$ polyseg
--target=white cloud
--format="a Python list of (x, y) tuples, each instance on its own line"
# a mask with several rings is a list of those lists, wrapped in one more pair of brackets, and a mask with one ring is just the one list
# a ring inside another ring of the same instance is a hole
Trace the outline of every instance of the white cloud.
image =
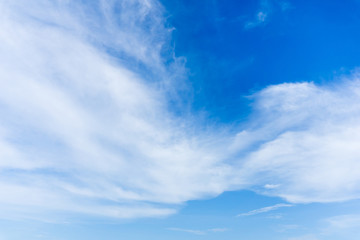
[(236, 216), (247, 216), (259, 214), (264, 213), (271, 211), (276, 210), (280, 208), (287, 207), (291, 207), (294, 205), (288, 204), (280, 203), (282, 204), (278, 204), (271, 206), (265, 207), (258, 209), (253, 210), (246, 213), (239, 214)]
[(257, 189), (257, 191), (276, 196), (280, 196), (292, 202), (323, 202), (340, 201), (358, 198), (360, 191), (358, 183), (360, 179), (359, 168), (360, 135), (354, 134), (360, 130), (360, 107), (357, 103), (360, 99), (359, 89), (360, 83), (355, 73), (354, 78), (346, 80), (333, 86), (317, 86), (312, 83), (284, 84), (269, 87), (257, 94), (256, 107), (257, 111), (252, 122), (253, 130), (244, 131), (238, 135), (238, 147), (248, 148), (250, 153), (243, 164), (238, 174), (250, 184), (259, 184), (264, 185), (268, 182), (280, 185), (275, 189)]
[(38, 0), (31, 3), (21, 0), (9, 1), (1, 0), (0, 5), (0, 117), (0, 206), (1, 217), (46, 215), (50, 212), (71, 212), (120, 218), (164, 216), (177, 212), (177, 205), (189, 200), (218, 195), (227, 190), (252, 189), (261, 193), (284, 198), (291, 202), (324, 202), (360, 198), (359, 150), (360, 135), (356, 134), (360, 129), (360, 87), (358, 75), (333, 87), (317, 86), (311, 83), (282, 84), (268, 87), (254, 95), (254, 115), (247, 127), (235, 132), (212, 127), (198, 127), (206, 124), (190, 117), (183, 119), (173, 116), (167, 94), (179, 85), (169, 77), (183, 71), (176, 58), (170, 72), (164, 55), (170, 36), (162, 15), (162, 8), (157, 1), (94, 1), (88, 6), (79, 2)]
[[(1, 12), (0, 67), (0, 128), (1, 172), (0, 183), (2, 218), (6, 215), (31, 215), (39, 212), (66, 211), (111, 217), (126, 218), (169, 215), (175, 212), (178, 204), (188, 200), (218, 195), (228, 187), (227, 179), (231, 170), (222, 160), (223, 140), (219, 140), (217, 135), (194, 130), (195, 124), (175, 118), (168, 109), (166, 93), (170, 88), (164, 87), (171, 72), (166, 70), (161, 52), (168, 34), (159, 4), (155, 1), (99, 1), (88, 7), (72, 1), (52, 1), (40, 0), (32, 3), (30, 8), (28, 1), (0, 1)], [(170, 68), (176, 72), (182, 72), (181, 67), (174, 65)], [(117, 58), (108, 54), (109, 49), (116, 51)], [(144, 78), (156, 75), (152, 82)], [(144, 67), (133, 67), (142, 63)], [(175, 83), (168, 87), (177, 87)]]

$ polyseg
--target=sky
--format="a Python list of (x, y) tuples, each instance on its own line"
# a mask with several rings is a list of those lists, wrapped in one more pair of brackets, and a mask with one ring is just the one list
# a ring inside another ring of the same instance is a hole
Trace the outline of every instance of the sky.
[(360, 0), (311, 1), (269, 0), (238, 1), (230, 0), (34, 0), (0, 1), (0, 240), (40, 239), (59, 240), (92, 239), (222, 240), (357, 240), (360, 236), (360, 99)]

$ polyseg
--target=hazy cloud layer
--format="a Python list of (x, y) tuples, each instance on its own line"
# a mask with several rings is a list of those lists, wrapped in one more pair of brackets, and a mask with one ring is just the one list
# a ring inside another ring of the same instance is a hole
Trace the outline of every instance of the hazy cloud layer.
[(169, 47), (170, 29), (166, 28), (161, 5), (155, 1), (94, 1), (90, 7), (79, 2), (38, 0), (31, 3), (22, 0), (4, 1), (0, 2), (1, 15), (0, 28), (0, 180), (0, 208), (2, 215), (37, 216), (51, 211), (72, 212), (118, 218), (164, 216), (176, 212), (177, 205), (189, 200), (218, 195), (227, 190), (252, 189), (264, 194), (282, 197), (291, 202), (326, 202), (360, 198), (360, 147), (360, 104), (360, 83), (356, 74), (346, 79), (340, 79), (335, 86), (317, 86), (311, 83), (299, 83), (270, 86), (253, 95), (254, 109), (253, 117), (244, 127), (228, 130), (211, 127), (200, 128), (194, 117), (182, 118), (172, 115), (167, 93), (177, 88), (174, 74), (184, 71), (174, 58), (170, 67), (165, 63), (172, 55)]

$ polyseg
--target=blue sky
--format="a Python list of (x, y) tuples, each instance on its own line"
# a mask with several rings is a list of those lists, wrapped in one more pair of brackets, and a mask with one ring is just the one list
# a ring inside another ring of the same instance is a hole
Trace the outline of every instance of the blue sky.
[(360, 236), (360, 76), (359, 72), (360, 60), (360, 1), (264, 1), (110, 0), (78, 1), (60, 0), (12, 1), (0, 0), (0, 174), (0, 240), (37, 239), (136, 239), (171, 239), (332, 240), (338, 239), (355, 240)]

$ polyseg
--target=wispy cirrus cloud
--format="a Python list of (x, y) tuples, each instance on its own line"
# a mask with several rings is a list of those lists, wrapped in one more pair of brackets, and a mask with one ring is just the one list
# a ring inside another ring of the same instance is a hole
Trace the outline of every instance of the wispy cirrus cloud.
[(253, 210), (245, 213), (238, 214), (237, 217), (244, 216), (249, 216), (264, 213), (271, 211), (277, 210), (277, 209), (285, 207), (290, 207), (295, 206), (291, 204), (287, 204), (281, 203), (282, 204), (278, 204), (271, 206), (265, 207), (258, 209)]
[(310, 82), (281, 84), (267, 87), (252, 96), (254, 111), (248, 122), (238, 127), (216, 126), (188, 114), (175, 115), (169, 97), (179, 87), (176, 76), (184, 71), (183, 67), (173, 55), (169, 47), (170, 31), (166, 26), (162, 6), (156, 1), (94, 1), (89, 5), (79, 2), (38, 0), (29, 5), (28, 1), (2, 1), (0, 5), (2, 14), (0, 24), (0, 168), (1, 216), (46, 216), (52, 212), (67, 212), (117, 218), (160, 217), (175, 213), (180, 204), (190, 200), (216, 196), (228, 190), (251, 189), (263, 194), (282, 197), (290, 202), (329, 202), (360, 198), (359, 136), (355, 134), (360, 128), (360, 87), (358, 73), (342, 78), (333, 86), (319, 86)]
[[(173, 203), (184, 201), (178, 192), (171, 189), (171, 178), (167, 179), (163, 171), (175, 171), (174, 175), (181, 174), (181, 168), (176, 168), (176, 158), (184, 159), (193, 154), (184, 149), (191, 150), (182, 133), (175, 129), (171, 114), (167, 112), (161, 89), (149, 85), (135, 70), (140, 70), (118, 62), (122, 60), (127, 63), (142, 63), (148, 68), (158, 73), (159, 82), (163, 82), (169, 72), (165, 73), (160, 52), (168, 33), (161, 19), (161, 8), (156, 1), (96, 1), (89, 7), (78, 2), (58, 1), (36, 1), (30, 9), (26, 1), (1, 1), (0, 6), (3, 12), (1, 24), (1, 88), (0, 92), (1, 110), (1, 150), (1, 192), (6, 193), (0, 200), (3, 205), (24, 205), (23, 211), (29, 211), (29, 205), (41, 209), (54, 209), (123, 218), (145, 216), (160, 216), (170, 214), (176, 210), (165, 207), (157, 208), (145, 201)], [(117, 58), (106, 53), (110, 49), (115, 49)], [(172, 166), (160, 163), (169, 159)], [(174, 156), (177, 151), (182, 153)], [(107, 201), (108, 205), (100, 202)]]

